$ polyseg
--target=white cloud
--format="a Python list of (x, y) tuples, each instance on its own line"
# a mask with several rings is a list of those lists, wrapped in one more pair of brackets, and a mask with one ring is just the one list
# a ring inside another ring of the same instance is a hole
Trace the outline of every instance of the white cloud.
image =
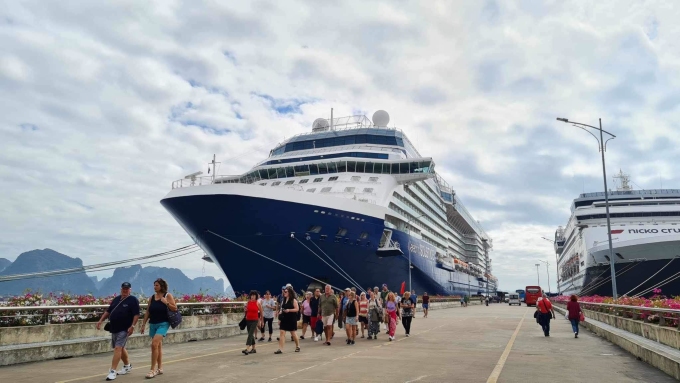
[[(29, 249), (48, 247), (93, 263), (174, 248), (190, 240), (158, 203), (173, 180), (206, 167), (214, 152), (222, 162), (220, 173), (241, 174), (262, 158), (282, 139), (308, 130), (315, 118), (328, 116), (331, 106), (337, 115), (387, 109), (395, 126), (404, 129), (423, 155), (432, 157), (471, 211), (496, 238), (495, 269), (503, 288), (510, 291), (533, 280), (533, 274), (514, 265), (535, 256), (551, 256), (539, 236), (551, 236), (556, 226), (567, 221), (569, 201), (583, 190), (601, 190), (599, 158), (594, 141), (586, 133), (553, 120), (558, 116), (596, 125), (598, 118), (618, 136), (607, 152), (609, 174), (622, 167), (643, 184), (652, 184), (660, 173), (666, 187), (678, 186), (677, 162), (680, 49), (678, 11), (667, 6), (630, 1), (587, 4), (576, 2), (434, 2), (428, 7), (409, 2), (321, 4), (307, 1), (275, 2), (79, 2), (9, 2), (0, 21), (0, 194), (1, 256), (12, 258)], [(171, 261), (170, 266), (183, 266), (192, 277), (202, 274), (202, 263)], [(217, 267), (209, 266), (205, 273), (218, 275)]]

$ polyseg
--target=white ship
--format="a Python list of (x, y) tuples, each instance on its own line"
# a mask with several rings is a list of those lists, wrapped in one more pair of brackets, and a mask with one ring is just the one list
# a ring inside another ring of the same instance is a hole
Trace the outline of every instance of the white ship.
[(616, 177), (618, 190), (609, 192), (609, 198), (613, 259), (610, 258), (605, 210), (605, 198), (603, 192), (581, 194), (571, 205), (572, 214), (566, 226), (558, 228), (555, 234), (555, 249), (558, 259), (559, 277), (559, 293), (566, 295), (575, 294), (583, 296), (597, 295), (612, 296), (610, 262), (614, 262), (618, 296), (651, 296), (656, 288), (661, 289), (663, 294), (668, 296), (680, 294), (680, 262), (677, 258), (680, 253), (680, 189), (632, 190), (629, 177), (621, 172)]
[(236, 291), (276, 289), (284, 282), (301, 288), (320, 283), (329, 283), (341, 288), (352, 284), (360, 289), (386, 283), (391, 290), (398, 290), (403, 283), (420, 293), (451, 295), (495, 293), (497, 280), (493, 275), (489, 252), (492, 247), (492, 240), (463, 206), (450, 186), (436, 174), (433, 158), (421, 156), (402, 131), (388, 127), (389, 115), (378, 110), (370, 121), (365, 115), (315, 120), (311, 132), (294, 136), (273, 148), (268, 157), (243, 174), (235, 176), (201, 176), (200, 171), (173, 183), (173, 189), (161, 202), (188, 233), (223, 270)]

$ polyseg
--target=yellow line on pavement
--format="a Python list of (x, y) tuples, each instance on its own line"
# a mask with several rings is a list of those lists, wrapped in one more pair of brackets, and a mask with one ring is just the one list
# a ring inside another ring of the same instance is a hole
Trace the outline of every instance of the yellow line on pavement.
[(495, 367), (488, 379), (486, 383), (496, 383), (500, 375), (511, 350), (517, 335), (521, 328), (523, 322), (528, 311), (528, 307), (525, 312), (505, 348), (505, 349)]

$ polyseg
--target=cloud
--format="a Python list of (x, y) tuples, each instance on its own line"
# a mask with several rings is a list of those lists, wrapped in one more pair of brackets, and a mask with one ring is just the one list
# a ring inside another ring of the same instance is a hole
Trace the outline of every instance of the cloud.
[[(216, 153), (222, 174), (243, 174), (286, 137), (308, 131), (314, 118), (327, 117), (332, 106), (337, 116), (386, 109), (394, 125), (404, 130), (423, 155), (434, 157), (437, 167), (472, 213), (494, 237), (494, 270), (504, 290), (513, 290), (534, 282), (534, 259), (555, 260), (550, 244), (542, 239), (568, 220), (570, 202), (581, 192), (602, 190), (600, 158), (591, 135), (555, 120), (558, 116), (595, 125), (601, 117), (605, 127), (618, 136), (607, 148), (608, 174), (623, 168), (641, 187), (678, 185), (678, 94), (680, 59), (675, 45), (680, 35), (677, 11), (632, 1), (588, 3), (572, 2), (535, 3), (524, 1), (449, 3), (436, 1), (426, 8), (407, 2), (321, 4), (306, 2), (172, 2), (48, 3), (33, 1), (8, 3), (0, 27), (0, 146), (0, 232), (0, 256), (12, 259), (25, 250), (48, 247), (93, 263), (141, 255), (186, 245), (190, 240), (159, 203), (173, 181), (197, 170), (205, 170)], [(181, 267), (192, 277), (203, 275), (203, 264), (197, 259), (167, 261), (169, 267)], [(220, 276), (216, 266), (206, 265), (205, 274)]]

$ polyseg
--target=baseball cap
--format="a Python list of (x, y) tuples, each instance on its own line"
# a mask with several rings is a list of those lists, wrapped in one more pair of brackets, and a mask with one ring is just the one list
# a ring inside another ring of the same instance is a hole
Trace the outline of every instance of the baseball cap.
[(286, 286), (282, 286), (281, 290), (285, 290), (286, 288)]
[(382, 284), (382, 287), (387, 287), (387, 284)]
[(131, 284), (128, 282), (123, 282), (121, 286), (121, 288), (131, 288)]
[(285, 285), (286, 288), (291, 287), (293, 286), (289, 283)]

